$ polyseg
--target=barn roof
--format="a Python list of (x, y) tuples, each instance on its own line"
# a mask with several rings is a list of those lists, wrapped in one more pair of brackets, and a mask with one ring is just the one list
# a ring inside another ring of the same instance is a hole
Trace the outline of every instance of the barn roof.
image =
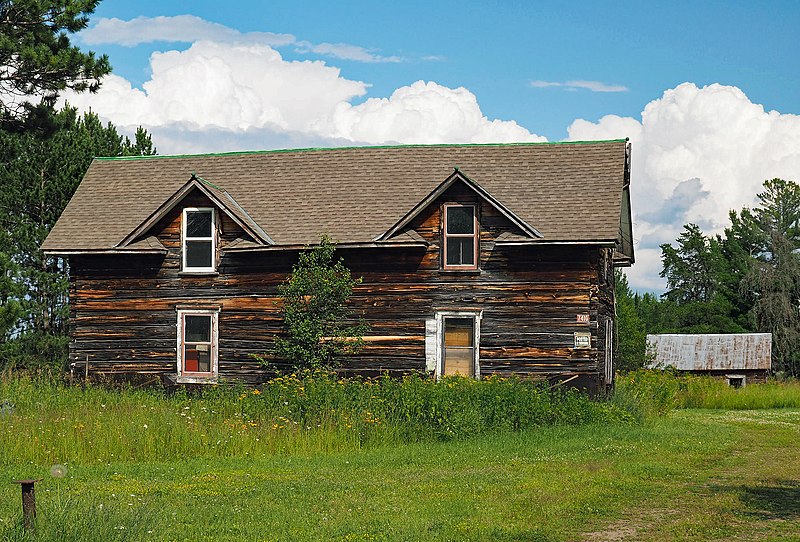
[(145, 224), (193, 179), (200, 182), (232, 215), (274, 247), (314, 244), (324, 232), (342, 244), (368, 244), (377, 240), (390, 241), (390, 231), (457, 172), (462, 179), (519, 223), (528, 226), (532, 236), (519, 242), (558, 243), (611, 243), (623, 248), (628, 260), (633, 258), (628, 187), (629, 179), (629, 144), (624, 140), (585, 142), (453, 145), (419, 145), (285, 150), (173, 156), (95, 158), (76, 192), (41, 248), (50, 253), (134, 250), (140, 245), (135, 231), (146, 237)]
[(771, 351), (772, 337), (771, 333), (743, 333), (739, 334), (655, 334), (647, 335), (648, 348), (654, 358), (648, 366), (652, 368), (664, 368), (670, 366), (682, 371), (749, 370), (769, 370), (771, 366)]

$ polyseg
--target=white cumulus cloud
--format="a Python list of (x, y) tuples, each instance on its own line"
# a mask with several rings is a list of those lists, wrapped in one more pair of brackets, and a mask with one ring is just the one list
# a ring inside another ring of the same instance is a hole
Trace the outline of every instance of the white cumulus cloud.
[(417, 81), (411, 85), (399, 88), (388, 98), (371, 98), (356, 106), (344, 102), (338, 105), (328, 124), (321, 130), (329, 135), (356, 141), (414, 143), (432, 143), (536, 141), (546, 141), (546, 138), (532, 134), (513, 121), (489, 120), (483, 115), (474, 94), (462, 87), (452, 89), (433, 82)]
[(122, 126), (142, 125), (148, 127), (180, 125), (187, 130), (202, 130), (208, 128), (220, 128), (236, 131), (267, 127), (289, 131), (309, 131), (314, 123), (326, 116), (339, 104), (365, 94), (368, 85), (341, 77), (340, 70), (321, 61), (285, 61), (276, 50), (264, 45), (238, 45), (201, 41), (193, 44), (187, 51), (154, 52), (150, 58), (152, 77), (139, 89), (133, 88), (127, 80), (114, 75), (107, 77), (96, 95), (66, 93), (65, 99), (82, 109), (91, 108), (102, 117)]
[[(152, 77), (138, 89), (121, 76), (108, 76), (97, 94), (65, 93), (62, 99), (82, 110), (91, 109), (104, 119), (129, 130), (139, 125), (165, 138), (157, 141), (162, 154), (219, 150), (220, 138), (228, 150), (271, 147), (285, 141), (295, 146), (344, 143), (393, 143), (542, 141), (546, 139), (529, 132), (514, 121), (492, 120), (483, 115), (475, 96), (465, 88), (452, 89), (433, 82), (418, 82), (398, 89), (388, 98), (371, 98), (356, 106), (351, 102), (367, 93), (368, 84), (343, 78), (339, 69), (318, 61), (287, 61), (273, 48), (263, 45), (197, 41), (184, 51), (155, 52), (150, 57)], [(209, 132), (214, 132), (215, 138), (194, 137)]]
[(663, 93), (662, 97), (647, 104), (639, 119), (609, 115), (594, 123), (579, 118), (567, 129), (571, 140), (630, 137), (632, 144), (632, 204), (634, 215), (634, 236), (639, 242), (636, 265), (629, 273), (633, 287), (663, 289), (663, 282), (654, 278), (660, 268), (659, 244), (674, 241), (685, 223), (694, 221), (710, 233), (720, 233), (727, 223), (729, 210), (752, 204), (764, 180), (777, 177), (800, 182), (800, 116), (764, 110), (763, 106), (754, 103), (737, 87), (714, 84), (700, 88), (691, 83), (685, 83)]

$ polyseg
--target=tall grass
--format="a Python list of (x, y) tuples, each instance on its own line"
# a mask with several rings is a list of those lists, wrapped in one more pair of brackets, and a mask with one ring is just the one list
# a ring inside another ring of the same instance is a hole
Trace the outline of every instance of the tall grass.
[(624, 423), (632, 421), (631, 413), (612, 403), (590, 401), (583, 393), (549, 390), (541, 385), (517, 379), (492, 378), (480, 381), (457, 377), (438, 381), (413, 375), (400, 379), (384, 378), (376, 380), (340, 379), (320, 373), (280, 377), (259, 388), (217, 386), (194, 393), (181, 391), (169, 396), (162, 391), (67, 386), (51, 379), (7, 375), (0, 379), (0, 403), (14, 404), (0, 412), (0, 464), (34, 463), (38, 464), (134, 461), (161, 461), (200, 457), (262, 457), (278, 454), (308, 454), (412, 442), (453, 440), (499, 431), (518, 431), (538, 426), (599, 423)]
[(140, 507), (128, 509), (97, 506), (86, 506), (86, 502), (68, 498), (51, 502), (40, 497), (37, 509), (37, 517), (34, 524), (35, 530), (25, 530), (21, 516), (11, 519), (8, 525), (4, 525), (0, 521), (0, 539), (4, 542), (61, 542), (65, 541), (100, 542), (120, 542), (150, 538), (154, 531), (152, 525), (155, 514)]
[(761, 384), (751, 384), (741, 388), (734, 388), (728, 385), (725, 381), (708, 377), (687, 377), (683, 388), (678, 397), (679, 408), (734, 409), (738, 410), (749, 409), (800, 408), (800, 381), (771, 381)]
[(640, 370), (621, 375), (617, 380), (614, 403), (635, 413), (652, 414), (663, 414), (675, 408), (742, 409), (800, 408), (800, 381), (771, 381), (761, 384), (750, 384), (741, 388), (733, 388), (722, 379), (706, 376), (680, 374), (674, 371)]

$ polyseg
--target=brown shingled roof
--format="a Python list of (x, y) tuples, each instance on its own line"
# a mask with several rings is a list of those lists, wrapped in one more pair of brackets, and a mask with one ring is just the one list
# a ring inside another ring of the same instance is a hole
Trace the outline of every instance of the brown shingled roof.
[(384, 147), (365, 147), (234, 153), (212, 155), (94, 159), (74, 196), (41, 248), (50, 252), (113, 249), (187, 182), (193, 173), (224, 190), (245, 208), (247, 215), (279, 245), (314, 244), (323, 232), (342, 243), (369, 243), (386, 232), (453, 173), (455, 167), (543, 236), (542, 241), (592, 242), (617, 240), (620, 232), (620, 215), (626, 164), (626, 140), (596, 142), (540, 144), (427, 145)]

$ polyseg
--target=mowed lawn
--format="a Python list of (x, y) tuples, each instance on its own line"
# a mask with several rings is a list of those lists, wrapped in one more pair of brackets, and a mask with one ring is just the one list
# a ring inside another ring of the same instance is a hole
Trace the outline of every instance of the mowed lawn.
[(39, 514), (36, 540), (454, 540), (501, 540), (551, 541), (572, 540), (800, 540), (800, 409), (749, 410), (680, 410), (638, 425), (548, 427), (477, 437), (459, 441), (422, 443), (306, 455), (296, 452), (260, 458), (192, 458), (163, 462), (107, 462), (68, 464), (65, 478), (52, 478), (48, 464), (3, 464), (0, 488), (0, 539), (26, 540), (18, 526), (21, 490), (10, 481), (17, 478), (43, 478), (36, 491)]

